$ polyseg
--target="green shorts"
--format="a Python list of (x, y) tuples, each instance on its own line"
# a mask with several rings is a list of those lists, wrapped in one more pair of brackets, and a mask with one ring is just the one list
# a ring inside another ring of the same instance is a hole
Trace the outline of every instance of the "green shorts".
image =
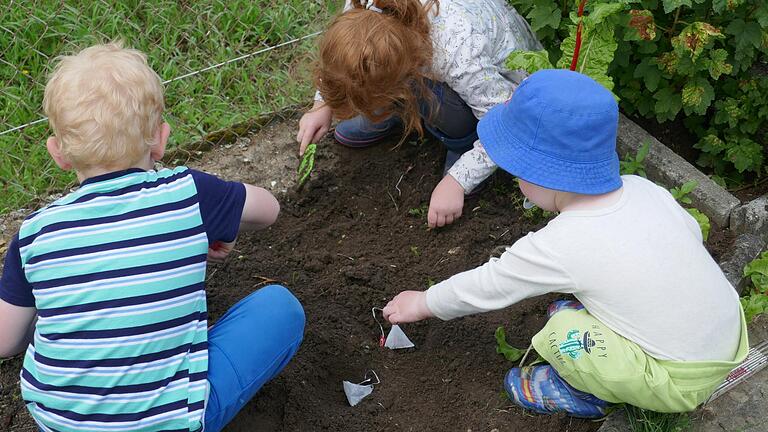
[(733, 361), (674, 361), (658, 360), (648, 355), (636, 344), (617, 334), (584, 310), (572, 310), (566, 309), (554, 314), (543, 329), (532, 338), (533, 346), (540, 355), (553, 366), (563, 379), (576, 389), (592, 394), (606, 401), (614, 403), (627, 403), (645, 409), (661, 412), (684, 412), (693, 410), (707, 399), (729, 374), (747, 355), (749, 348), (745, 318), (741, 311), (742, 332), (737, 355)]

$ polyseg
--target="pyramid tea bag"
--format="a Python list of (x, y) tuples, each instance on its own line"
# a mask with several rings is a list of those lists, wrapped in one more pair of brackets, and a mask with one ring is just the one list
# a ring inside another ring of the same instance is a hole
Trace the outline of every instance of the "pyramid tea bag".
[(411, 340), (407, 337), (401, 328), (397, 325), (393, 325), (390, 331), (388, 336), (386, 338), (384, 346), (390, 349), (398, 349), (411, 348), (415, 346)]
[(366, 385), (355, 384), (348, 381), (343, 381), (343, 386), (348, 402), (351, 406), (355, 406), (363, 399), (372, 393), (373, 389), (373, 385), (370, 384)]
[(367, 372), (364, 381), (356, 384), (348, 381), (343, 381), (343, 388), (349, 404), (351, 406), (355, 406), (363, 399), (371, 394), (375, 385), (381, 383), (376, 373), (372, 370), (368, 371), (373, 375), (374, 378), (369, 377)]

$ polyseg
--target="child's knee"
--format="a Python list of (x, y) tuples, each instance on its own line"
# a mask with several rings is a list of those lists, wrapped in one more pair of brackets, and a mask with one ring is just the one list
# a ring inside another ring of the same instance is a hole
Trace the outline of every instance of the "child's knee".
[(305, 315), (303, 307), (297, 298), (285, 287), (281, 285), (270, 285), (261, 289), (262, 294), (268, 297), (267, 301), (271, 310), (273, 311), (276, 328), (282, 328), (289, 333), (296, 339), (300, 339), (303, 335), (305, 324)]

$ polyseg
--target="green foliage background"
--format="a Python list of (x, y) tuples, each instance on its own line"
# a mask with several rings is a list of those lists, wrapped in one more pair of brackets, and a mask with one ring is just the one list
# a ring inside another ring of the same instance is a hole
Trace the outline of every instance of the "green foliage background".
[[(122, 38), (126, 45), (146, 52), (150, 66), (163, 78), (167, 80), (323, 29), (329, 16), (339, 8), (340, 0), (288, 0), (277, 2), (266, 0), (87, 0), (80, 1), (42, 0), (4, 1), (0, 19), (0, 132), (43, 118), (41, 103), (47, 76), (57, 55), (74, 53), (88, 45)], [(165, 118), (172, 126), (171, 145), (194, 142), (211, 133), (288, 106), (310, 101), (313, 90), (309, 70), (317, 39), (308, 39), (303, 42), (259, 55), (167, 84)], [(0, 214), (29, 205), (40, 196), (61, 191), (74, 184), (74, 176), (55, 167), (45, 149), (45, 139), (50, 133), (47, 122), (42, 123), (0, 136)]]
[(764, 0), (593, 0), (587, 2), (583, 19), (576, 16), (578, 2), (571, 0), (508, 0), (528, 20), (548, 51), (537, 53), (513, 53), (508, 62), (509, 67), (532, 71), (545, 67), (568, 67), (573, 56), (576, 26), (581, 20), (583, 28), (583, 41), (577, 70), (592, 76), (614, 92), (626, 112), (666, 122), (682, 116), (685, 126), (699, 139), (695, 146), (701, 153), (698, 164), (711, 170), (720, 184), (737, 184), (765, 175), (768, 123), (768, 3)]

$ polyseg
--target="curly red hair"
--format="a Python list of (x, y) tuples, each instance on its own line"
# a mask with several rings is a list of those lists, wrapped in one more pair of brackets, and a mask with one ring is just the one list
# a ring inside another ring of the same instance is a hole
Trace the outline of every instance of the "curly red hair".
[(423, 135), (419, 111), (419, 99), (432, 101), (432, 94), (425, 82), (432, 67), (433, 48), (430, 33), (429, 11), (434, 6), (437, 14), (438, 0), (432, 0), (423, 5), (419, 0), (376, 0), (373, 5), (382, 11), (367, 10), (360, 0), (351, 0), (352, 9), (337, 16), (325, 33), (319, 44), (319, 57), (315, 70), (315, 84), (336, 118), (348, 119), (361, 114), (375, 123), (395, 114), (403, 119), (405, 130), (404, 137), (414, 130)]

